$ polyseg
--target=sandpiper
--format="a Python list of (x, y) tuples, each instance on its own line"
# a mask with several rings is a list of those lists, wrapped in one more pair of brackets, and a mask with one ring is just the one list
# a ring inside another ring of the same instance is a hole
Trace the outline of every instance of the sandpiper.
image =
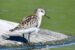
[[(12, 29), (8, 31), (14, 32), (12, 31), (23, 29), (27, 29), (33, 27), (39, 28), (41, 24), (42, 18), (44, 16), (46, 16), (46, 13), (44, 9), (40, 8), (39, 8), (35, 10), (33, 14), (22, 19), (22, 20), (18, 26), (13, 29)], [(30, 32), (29, 35), (30, 37)], [(47, 17), (48, 17), (48, 16), (47, 15)]]
[[(22, 19), (22, 20), (18, 26), (13, 29), (10, 30), (11, 32), (17, 30), (21, 29), (25, 29), (33, 27), (38, 27), (39, 28), (41, 24), (42, 18), (42, 16), (46, 16), (45, 10), (41, 8), (37, 8), (39, 9), (36, 9), (36, 11), (34, 11), (33, 15), (28, 16)], [(47, 15), (47, 17), (48, 17), (48, 16)]]

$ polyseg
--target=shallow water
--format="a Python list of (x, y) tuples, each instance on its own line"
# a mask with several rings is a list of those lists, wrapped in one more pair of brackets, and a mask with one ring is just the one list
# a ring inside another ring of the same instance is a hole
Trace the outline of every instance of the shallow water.
[(49, 45), (44, 45), (32, 46), (23, 46), (15, 48), (0, 48), (0, 50), (47, 50), (51, 48), (57, 48), (66, 46), (75, 45), (75, 42), (71, 42), (73, 43), (69, 43), (58, 45), (51, 45), (53, 46)]

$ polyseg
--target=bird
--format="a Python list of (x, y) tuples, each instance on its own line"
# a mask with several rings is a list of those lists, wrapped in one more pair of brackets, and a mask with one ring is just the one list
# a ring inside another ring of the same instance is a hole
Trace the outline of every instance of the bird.
[[(41, 8), (36, 8), (38, 9), (35, 9), (32, 15), (27, 16), (23, 18), (19, 24), (19, 25), (14, 28), (9, 30), (11, 32), (18, 30), (25, 29), (27, 29), (33, 27), (39, 28), (41, 24), (42, 18), (43, 16), (47, 16), (48, 17), (46, 14), (46, 13), (45, 9)], [(29, 38), (31, 33), (29, 33), (28, 38)], [(24, 33), (23, 36), (24, 38)]]

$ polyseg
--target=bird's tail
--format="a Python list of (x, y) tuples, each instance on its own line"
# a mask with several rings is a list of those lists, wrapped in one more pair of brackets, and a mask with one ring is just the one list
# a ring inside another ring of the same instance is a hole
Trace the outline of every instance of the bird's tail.
[(8, 30), (12, 32), (18, 29), (18, 27), (13, 28), (15, 29), (13, 29)]

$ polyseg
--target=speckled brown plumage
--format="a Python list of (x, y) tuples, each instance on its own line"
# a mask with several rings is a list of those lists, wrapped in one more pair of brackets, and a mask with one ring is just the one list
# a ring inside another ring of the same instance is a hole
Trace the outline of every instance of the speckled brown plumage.
[(37, 27), (38, 23), (37, 16), (33, 15), (29, 16), (28, 16), (22, 20), (18, 26), (13, 29), (9, 30), (12, 31), (20, 29), (26, 29), (32, 27)]

